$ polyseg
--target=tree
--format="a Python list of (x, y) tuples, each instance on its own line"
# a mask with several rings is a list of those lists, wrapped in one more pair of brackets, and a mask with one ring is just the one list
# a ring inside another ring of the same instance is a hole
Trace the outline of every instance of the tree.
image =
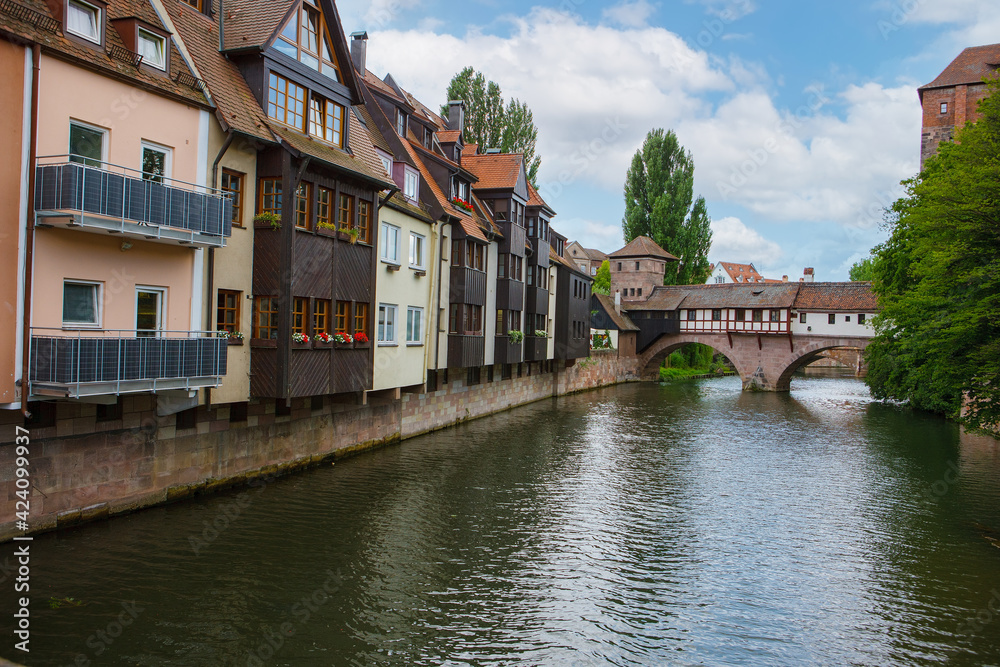
[(668, 268), (664, 284), (693, 284), (705, 282), (710, 272), (707, 256), (711, 246), (711, 223), (704, 198), (693, 199), (694, 168), (693, 157), (680, 144), (673, 131), (655, 129), (648, 133), (641, 149), (637, 151), (628, 170), (624, 187), (625, 211), (622, 223), (626, 244), (641, 235), (649, 236), (660, 246), (679, 257), (681, 263), (673, 270)]
[(869, 257), (855, 263), (851, 268), (849, 274), (850, 281), (861, 282), (868, 282), (872, 281), (874, 269), (873, 257)]
[(875, 250), (873, 286), (883, 310), (874, 320), (876, 334), (868, 349), (869, 374), (867, 381), (875, 397), (909, 401), (913, 406), (958, 418), (965, 404), (968, 425), (974, 428), (995, 428), (1000, 422), (1000, 236), (996, 220), (1000, 219), (1000, 97), (997, 82), (992, 82), (990, 97), (980, 103), (981, 121), (958, 131), (955, 144), (943, 144), (918, 177), (904, 182), (907, 194), (890, 208), (886, 221), (891, 233), (889, 239)]
[(610, 264), (609, 260), (604, 260), (597, 272), (595, 276), (592, 288), (593, 293), (608, 295), (610, 294)]
[[(523, 153), (528, 180), (537, 188), (537, 174), (542, 160), (536, 153), (538, 130), (534, 123), (532, 112), (526, 103), (513, 98), (505, 103), (500, 86), (492, 81), (487, 81), (484, 75), (471, 67), (467, 67), (453, 77), (447, 89), (447, 100), (463, 100), (466, 107), (463, 133), (466, 144), (477, 144), (484, 148), (498, 148), (504, 153)], [(448, 105), (443, 105), (441, 115), (448, 117)]]

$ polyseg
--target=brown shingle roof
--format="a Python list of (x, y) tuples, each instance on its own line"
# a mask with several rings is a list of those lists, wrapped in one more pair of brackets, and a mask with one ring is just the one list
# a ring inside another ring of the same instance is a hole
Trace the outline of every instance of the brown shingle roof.
[[(385, 175), (380, 162), (374, 152), (370, 139), (365, 131), (356, 121), (350, 124), (350, 141), (356, 156), (352, 156), (345, 152), (275, 123), (272, 128), (275, 133), (297, 151), (311, 156), (337, 168), (347, 171), (376, 183), (380, 188), (396, 188), (395, 184)], [(372, 161), (361, 158), (366, 152), (365, 147), (367, 142), (367, 149), (378, 163), (377, 170)]]
[(227, 51), (262, 47), (271, 39), (284, 23), (285, 18), (289, 14), (296, 0), (226, 0), (224, 7), (225, 12), (224, 33), (224, 46)]
[(479, 179), (475, 189), (512, 189), (516, 187), (523, 164), (523, 154), (489, 154), (487, 155), (463, 155), (462, 166), (475, 175)]
[(623, 248), (610, 254), (609, 257), (619, 257), (623, 258), (632, 257), (657, 257), (671, 261), (679, 261), (678, 258), (663, 249), (647, 236), (638, 236)]
[[(61, 25), (55, 20), (44, 0), (16, 0), (7, 9), (0, 7), (0, 31), (21, 37), (39, 44), (45, 53), (87, 66), (109, 76), (126, 81), (132, 85), (156, 92), (163, 93), (206, 108), (209, 102), (198, 88), (193, 86), (195, 76), (184, 62), (175, 46), (170, 49), (170, 78), (151, 72), (110, 56), (96, 45), (92, 48), (80, 42), (66, 38), (61, 31)], [(155, 27), (166, 30), (150, 5), (144, 0), (108, 0), (108, 18), (137, 17)], [(41, 26), (15, 17), (14, 13), (19, 7), (23, 7), (45, 18), (44, 22), (58, 27), (56, 32), (52, 32)], [(106, 47), (109, 51), (113, 48), (128, 50), (117, 30), (110, 22), (106, 22)], [(191, 80), (176, 80), (180, 73), (184, 74)]]
[(639, 329), (626, 314), (617, 312), (615, 308), (614, 299), (608, 295), (596, 294), (592, 294), (607, 315), (616, 326), (619, 331), (638, 331)]
[(877, 299), (868, 282), (843, 282), (839, 283), (800, 283), (797, 297), (794, 303), (794, 308), (800, 310), (873, 312), (879, 310)]
[(530, 180), (527, 180), (527, 186), (529, 195), (528, 206), (533, 207), (539, 207), (547, 209), (555, 216), (555, 211), (548, 205), (540, 195), (532, 184)]
[(218, 51), (218, 39), (217, 26), (209, 17), (178, 0), (164, 0), (164, 5), (175, 28), (194, 62), (195, 67), (204, 79), (217, 109), (217, 115), (224, 126), (243, 134), (273, 143), (275, 139), (268, 127), (265, 115), (237, 67)]
[(644, 302), (627, 304), (630, 311), (667, 311), (684, 309), (733, 308), (793, 308), (800, 283), (759, 283), (757, 284), (722, 284), (655, 287), (652, 295)]
[(933, 88), (956, 86), (956, 85), (981, 83), (985, 77), (995, 74), (1000, 63), (1000, 43), (982, 46), (965, 48), (960, 55), (946, 67), (944, 71), (932, 82), (917, 89), (921, 91)]
[(375, 146), (392, 156), (394, 152), (377, 126), (366, 105), (359, 105), (354, 108), (360, 115), (363, 120), (367, 130)]
[(455, 130), (442, 130), (437, 132), (437, 136), (440, 143), (452, 143), (457, 142), (461, 135), (461, 131)]

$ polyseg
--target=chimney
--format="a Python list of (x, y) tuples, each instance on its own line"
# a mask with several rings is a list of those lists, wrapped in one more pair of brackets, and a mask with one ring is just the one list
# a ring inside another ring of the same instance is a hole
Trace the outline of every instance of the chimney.
[(808, 283), (814, 282), (814, 268), (805, 268), (804, 271), (803, 281)]
[(615, 292), (615, 309), (617, 313), (621, 314), (621, 294), (620, 290)]
[(455, 130), (460, 131), (464, 130), (464, 118), (465, 106), (463, 101), (459, 100), (449, 101), (448, 121), (447, 126), (449, 130)]
[(785, 283), (789, 282), (789, 276), (787, 275), (783, 275), (782, 278), (782, 282), (786, 282)]
[(360, 73), (363, 78), (366, 73), (366, 65), (367, 45), (368, 35), (366, 31), (352, 33), (351, 52), (351, 57), (354, 66)]

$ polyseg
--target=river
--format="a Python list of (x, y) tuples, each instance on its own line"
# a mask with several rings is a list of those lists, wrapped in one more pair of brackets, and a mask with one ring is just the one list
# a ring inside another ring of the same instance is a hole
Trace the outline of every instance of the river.
[(872, 401), (864, 385), (854, 378), (796, 377), (790, 395), (741, 393), (738, 378), (658, 385), (627, 385), (538, 403), (290, 477), (36, 538), (32, 545), (32, 653), (0, 652), (27, 665), (307, 665), (979, 665), (1000, 663), (1000, 548), (1000, 442), (968, 436), (943, 419)]

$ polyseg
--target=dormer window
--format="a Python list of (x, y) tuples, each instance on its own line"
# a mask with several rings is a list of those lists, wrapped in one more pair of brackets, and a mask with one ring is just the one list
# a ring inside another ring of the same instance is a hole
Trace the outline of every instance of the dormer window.
[(406, 125), (407, 127), (406, 118), (406, 114), (401, 111), (402, 110), (396, 109), (396, 129), (398, 136), (405, 138), (406, 136)]
[(393, 168), (393, 158), (380, 150), (376, 149), (377, 154), (387, 174), (392, 178)]
[(310, 134), (325, 141), (342, 148), (343, 144), (345, 115), (343, 106), (317, 96), (313, 95), (310, 105)]
[(137, 48), (138, 52), (143, 58), (142, 63), (166, 71), (166, 42), (165, 38), (148, 31), (140, 28), (137, 33)]
[(295, 13), (285, 26), (274, 45), (277, 50), (338, 82), (342, 83), (339, 66), (333, 54), (330, 35), (321, 11), (313, 0), (304, 0), (300, 11)]
[(96, 6), (77, 0), (69, 0), (67, 8), (66, 25), (67, 32), (97, 44), (101, 44), (101, 10)]
[(193, 7), (199, 11), (203, 11), (202, 0), (180, 0), (183, 2)]
[(433, 131), (425, 127), (424, 130), (424, 136), (423, 143), (425, 148), (430, 149), (432, 148), (433, 136)]
[(271, 118), (297, 129), (303, 132), (304, 124), (306, 93), (305, 89), (272, 72), (269, 76), (269, 82), (267, 115)]
[(409, 168), (406, 168), (404, 180), (404, 194), (405, 198), (412, 201), (416, 201), (418, 197), (418, 188), (419, 178), (417, 172)]

